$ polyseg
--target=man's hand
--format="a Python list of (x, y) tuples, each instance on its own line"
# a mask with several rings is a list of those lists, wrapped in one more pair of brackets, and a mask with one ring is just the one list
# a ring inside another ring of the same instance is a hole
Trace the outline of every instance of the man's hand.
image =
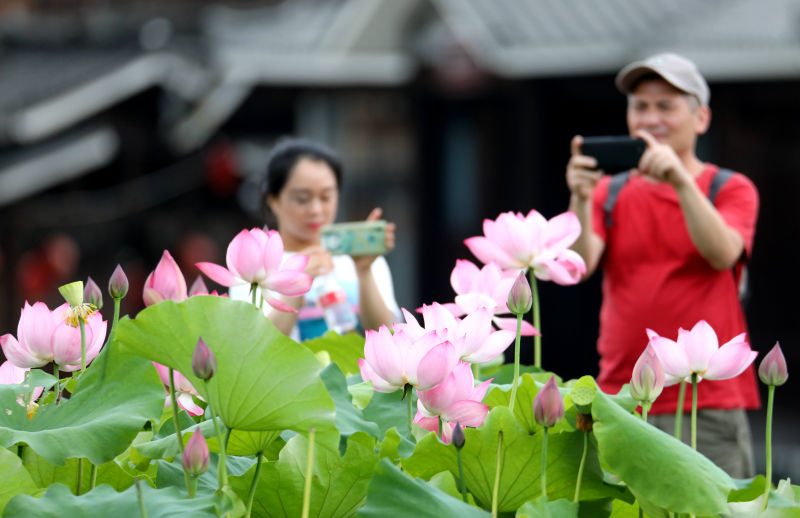
[(651, 134), (645, 130), (638, 130), (634, 135), (646, 141), (647, 147), (639, 162), (638, 173), (646, 179), (661, 182), (669, 182), (676, 188), (685, 183), (693, 181), (692, 175), (687, 170), (676, 153), (668, 144), (660, 142)]
[(576, 135), (571, 142), (571, 157), (567, 165), (566, 176), (567, 185), (572, 195), (583, 201), (589, 200), (597, 183), (603, 175), (602, 171), (596, 170), (597, 162), (595, 158), (581, 154), (581, 148), (583, 141), (581, 135)]

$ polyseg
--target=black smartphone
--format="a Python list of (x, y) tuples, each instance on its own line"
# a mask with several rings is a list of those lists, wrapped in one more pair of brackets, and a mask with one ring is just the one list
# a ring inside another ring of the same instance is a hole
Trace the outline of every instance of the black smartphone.
[(594, 157), (597, 161), (597, 169), (601, 169), (608, 173), (615, 173), (637, 167), (640, 159), (646, 148), (645, 140), (628, 136), (599, 136), (597, 137), (584, 137), (581, 149), (581, 154)]

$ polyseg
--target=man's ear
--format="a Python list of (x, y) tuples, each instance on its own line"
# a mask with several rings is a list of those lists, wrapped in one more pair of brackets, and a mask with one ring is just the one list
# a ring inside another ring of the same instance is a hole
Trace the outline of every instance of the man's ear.
[(695, 130), (698, 135), (702, 135), (706, 133), (710, 125), (711, 119), (711, 111), (710, 107), (706, 106), (699, 106), (696, 110), (694, 115), (696, 120), (695, 125)]

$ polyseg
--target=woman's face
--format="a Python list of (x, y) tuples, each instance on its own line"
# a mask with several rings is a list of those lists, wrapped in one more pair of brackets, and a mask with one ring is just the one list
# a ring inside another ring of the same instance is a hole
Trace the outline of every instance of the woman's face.
[(338, 185), (334, 172), (326, 162), (302, 157), (293, 167), (283, 188), (277, 196), (269, 196), (268, 203), (277, 220), (278, 227), (287, 249), (296, 249), (320, 243), (320, 226), (334, 222), (338, 204)]

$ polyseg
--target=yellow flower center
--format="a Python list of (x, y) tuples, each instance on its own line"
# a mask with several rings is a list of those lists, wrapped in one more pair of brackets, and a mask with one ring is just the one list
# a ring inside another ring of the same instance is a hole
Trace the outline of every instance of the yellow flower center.
[(78, 327), (81, 321), (86, 323), (89, 316), (97, 310), (96, 306), (90, 303), (83, 303), (68, 310), (65, 320), (65, 322), (72, 327)]

